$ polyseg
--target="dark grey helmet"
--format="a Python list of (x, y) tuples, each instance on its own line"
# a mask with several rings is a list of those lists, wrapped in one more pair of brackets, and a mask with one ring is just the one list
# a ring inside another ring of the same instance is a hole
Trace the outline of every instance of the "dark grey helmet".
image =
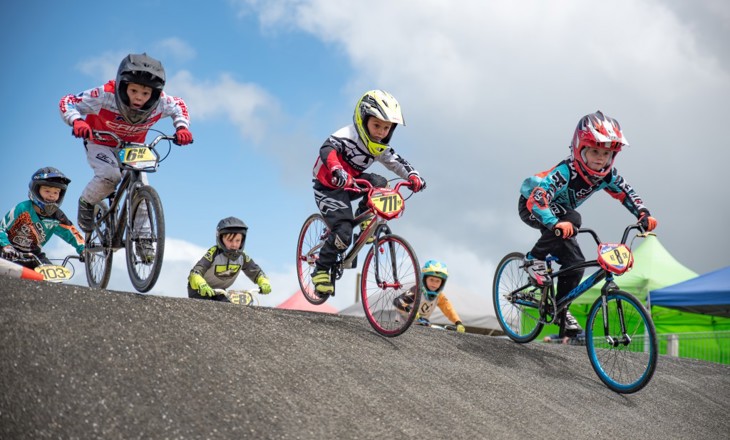
[[(228, 258), (235, 259), (242, 255), (245, 243), (248, 227), (243, 221), (235, 217), (228, 217), (221, 220), (216, 227), (216, 243), (219, 249), (221, 249)], [(243, 237), (240, 248), (237, 250), (228, 250), (222, 241), (222, 235), (227, 234), (228, 233), (241, 233)]]
[[(116, 89), (115, 98), (118, 109), (125, 120), (131, 124), (137, 124), (145, 121), (158, 103), (166, 81), (165, 72), (161, 62), (149, 56), (145, 53), (140, 54), (130, 54), (122, 60), (118, 69), (116, 80)], [(129, 83), (135, 83), (150, 87), (152, 91), (152, 96), (142, 108), (138, 109), (131, 108), (127, 88)]]
[[(40, 210), (41, 215), (46, 216), (51, 216), (56, 212), (62, 203), (66, 193), (67, 187), (71, 180), (64, 175), (61, 171), (53, 167), (44, 167), (39, 169), (33, 174), (29, 183), (29, 198), (33, 204), (37, 206)], [(44, 200), (39, 191), (41, 186), (48, 186), (61, 189), (59, 197), (55, 202), (49, 203)]]

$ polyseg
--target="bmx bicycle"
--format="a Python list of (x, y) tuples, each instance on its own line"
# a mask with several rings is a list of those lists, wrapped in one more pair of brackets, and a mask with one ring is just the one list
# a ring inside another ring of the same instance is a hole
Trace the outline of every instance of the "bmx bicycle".
[[(394, 299), (412, 289), (420, 293), (420, 268), (417, 257), (410, 244), (403, 237), (393, 234), (387, 222), (402, 215), (405, 207), (405, 200), (400, 192), (402, 187), (412, 187), (409, 181), (399, 181), (393, 189), (373, 187), (368, 180), (354, 178), (352, 187), (345, 190), (366, 194), (368, 210), (354, 218), (355, 225), (371, 220), (366, 228), (357, 237), (345, 255), (340, 254), (330, 273), (333, 282), (341, 278), (345, 269), (356, 268), (357, 256), (361, 249), (370, 244), (370, 248), (365, 256), (361, 280), (358, 286), (366, 318), (376, 332), (387, 337), (398, 336), (407, 330), (414, 321), (420, 301), (420, 294), (416, 295), (413, 306), (407, 316), (400, 315), (394, 304)], [(331, 232), (320, 213), (314, 213), (306, 219), (299, 234), (296, 253), (297, 272), (300, 288), (306, 300), (315, 305), (324, 303), (330, 296), (317, 293), (311, 278), (320, 252)]]
[[(649, 313), (635, 296), (620, 289), (614, 281), (614, 277), (623, 274), (633, 266), (633, 256), (626, 242), (631, 230), (639, 230), (638, 236), (644, 236), (641, 224), (632, 224), (625, 228), (621, 242), (617, 244), (601, 242), (595, 231), (587, 228), (578, 229), (577, 233), (590, 234), (598, 246), (597, 259), (563, 267), (553, 273), (551, 264), (558, 260), (550, 255), (546, 260), (547, 272), (553, 279), (563, 273), (582, 268), (597, 267), (596, 271), (586, 278), (563, 298), (557, 300), (553, 281), (544, 286), (538, 286), (532, 281), (524, 268), (524, 254), (517, 252), (507, 254), (498, 264), (493, 283), (493, 298), (496, 316), (506, 335), (515, 342), (526, 343), (536, 338), (545, 324), (553, 323), (555, 318), (563, 315), (573, 301), (599, 282), (604, 281), (600, 295), (591, 306), (588, 313), (585, 332), (585, 338), (588, 357), (594, 370), (602, 382), (617, 393), (632, 393), (640, 390), (649, 383), (655, 371), (658, 354), (658, 349), (655, 327)], [(561, 324), (560, 336), (565, 333)]]
[[(170, 141), (175, 142), (177, 137), (160, 134), (148, 144), (124, 141), (113, 132), (103, 131), (93, 131), (95, 139), (107, 141), (112, 140), (117, 143), (116, 147), (110, 147), (115, 151), (122, 174), (122, 178), (116, 190), (105, 199), (97, 203), (94, 208), (94, 222), (93, 231), (86, 233), (85, 264), (87, 280), (90, 287), (103, 289), (107, 287), (111, 273), (114, 252), (125, 247), (128, 273), (132, 284), (137, 291), (146, 292), (153, 288), (161, 271), (165, 246), (165, 228), (163, 208), (157, 191), (151, 186), (143, 183), (142, 174), (157, 171), (158, 166), (169, 154), (171, 148)], [(163, 140), (168, 141), (168, 152), (162, 159), (155, 147)]]

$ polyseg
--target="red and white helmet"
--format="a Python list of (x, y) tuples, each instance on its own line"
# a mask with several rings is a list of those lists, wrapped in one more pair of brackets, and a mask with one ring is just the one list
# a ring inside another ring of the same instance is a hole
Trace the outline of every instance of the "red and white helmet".
[[(571, 145), (571, 155), (577, 172), (587, 181), (603, 178), (611, 171), (616, 155), (625, 146), (629, 145), (621, 130), (620, 124), (614, 119), (605, 115), (599, 110), (581, 118), (575, 130)], [(609, 164), (599, 172), (589, 168), (586, 163), (585, 148), (598, 148), (611, 150), (612, 154)]]

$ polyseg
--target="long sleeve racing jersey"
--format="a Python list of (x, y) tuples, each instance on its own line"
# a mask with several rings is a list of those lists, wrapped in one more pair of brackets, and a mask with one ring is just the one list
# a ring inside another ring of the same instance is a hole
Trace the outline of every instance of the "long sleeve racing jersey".
[(0, 248), (11, 244), (21, 252), (29, 252), (39, 255), (42, 251), (42, 247), (49, 241), (52, 236), (56, 235), (75, 248), (76, 252), (80, 254), (84, 251), (84, 239), (64, 213), (59, 209), (50, 216), (41, 216), (37, 214), (30, 199), (16, 205), (0, 222)]
[(615, 167), (603, 178), (595, 182), (590, 183), (578, 175), (574, 169), (572, 160), (568, 158), (560, 162), (553, 168), (528, 178), (523, 181), (520, 191), (521, 195), (527, 199), (527, 208), (540, 222), (550, 229), (557, 223), (558, 219), (551, 209), (551, 204), (558, 204), (565, 208), (574, 210), (583, 203), (592, 195), (599, 190), (603, 190), (616, 199), (634, 215), (638, 218), (643, 212), (649, 213), (641, 198), (617, 171)]
[(399, 155), (390, 147), (381, 154), (377, 156), (372, 155), (358, 136), (355, 125), (351, 124), (338, 130), (327, 138), (321, 147), (313, 169), (313, 176), (323, 185), (328, 188), (336, 188), (331, 182), (332, 176), (332, 171), (341, 168), (351, 176), (356, 177), (360, 175), (376, 161), (381, 163), (388, 169), (400, 177), (406, 180), (410, 175), (419, 174), (410, 163)]
[[(77, 95), (68, 95), (63, 97), (59, 104), (61, 117), (67, 124), (72, 126), (75, 120), (83, 117), (93, 130), (112, 131), (126, 142), (144, 142), (148, 130), (160, 119), (164, 117), (172, 117), (174, 128), (183, 127), (188, 128), (190, 123), (187, 106), (181, 98), (168, 95), (162, 92), (158, 102), (146, 121), (138, 124), (130, 124), (126, 122), (120, 113), (115, 101), (115, 80), (111, 80), (102, 86), (84, 91)], [(116, 146), (114, 141), (94, 141), (102, 145)]]

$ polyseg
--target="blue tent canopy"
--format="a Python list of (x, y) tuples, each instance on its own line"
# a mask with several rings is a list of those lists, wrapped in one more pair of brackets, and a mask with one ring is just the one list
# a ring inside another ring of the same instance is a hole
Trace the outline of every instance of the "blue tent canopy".
[(730, 265), (728, 267), (704, 274), (695, 278), (656, 290), (650, 292), (650, 305), (659, 306), (682, 310), (694, 313), (700, 313), (725, 317), (730, 317)]

